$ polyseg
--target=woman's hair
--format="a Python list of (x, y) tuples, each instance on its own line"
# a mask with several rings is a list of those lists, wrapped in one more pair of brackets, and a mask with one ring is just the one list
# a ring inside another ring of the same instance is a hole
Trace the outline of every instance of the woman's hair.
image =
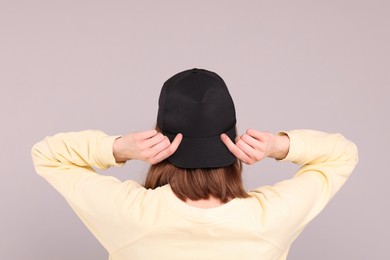
[(145, 188), (149, 188), (154, 189), (164, 185), (169, 184), (175, 195), (183, 201), (192, 200), (209, 199), (211, 196), (221, 200), (221, 202), (225, 203), (234, 198), (245, 198), (249, 197), (243, 186), (241, 174), (242, 174), (242, 166), (241, 161), (237, 160), (232, 164), (228, 166), (219, 168), (210, 168), (188, 169), (176, 167), (167, 160), (165, 160), (157, 164), (151, 166), (147, 175), (145, 182)]

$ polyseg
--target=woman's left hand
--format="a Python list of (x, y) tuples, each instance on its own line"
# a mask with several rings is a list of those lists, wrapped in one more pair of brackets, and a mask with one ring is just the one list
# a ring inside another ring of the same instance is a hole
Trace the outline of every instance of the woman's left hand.
[(150, 130), (144, 132), (130, 133), (123, 136), (115, 140), (113, 146), (113, 154), (115, 158), (116, 162), (124, 162), (133, 159), (138, 160), (142, 160), (151, 164), (155, 164), (167, 158), (173, 154), (177, 149), (182, 139), (182, 135), (178, 134), (172, 142), (172, 144), (167, 137), (160, 133), (155, 130)]

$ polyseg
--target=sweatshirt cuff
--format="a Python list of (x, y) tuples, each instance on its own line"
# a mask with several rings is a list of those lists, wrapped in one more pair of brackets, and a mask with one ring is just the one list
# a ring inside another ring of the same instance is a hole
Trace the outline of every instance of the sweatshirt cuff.
[(113, 144), (116, 139), (122, 136), (119, 135), (117, 136), (106, 136), (101, 139), (100, 147), (99, 160), (103, 165), (105, 169), (106, 168), (111, 167), (109, 166), (122, 167), (125, 163), (126, 162), (117, 163), (113, 154)]
[(303, 140), (299, 134), (298, 131), (294, 130), (295, 131), (288, 131), (290, 132), (285, 131), (281, 131), (276, 134), (281, 135), (286, 135), (288, 136), (290, 140), (290, 144), (289, 151), (287, 155), (284, 159), (277, 161), (287, 161), (299, 164), (302, 160), (305, 154), (305, 150), (306, 150), (304, 141)]

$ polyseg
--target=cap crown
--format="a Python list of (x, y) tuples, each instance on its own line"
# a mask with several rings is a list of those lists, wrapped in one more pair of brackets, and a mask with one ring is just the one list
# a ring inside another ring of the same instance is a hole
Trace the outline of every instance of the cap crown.
[(236, 122), (236, 118), (234, 104), (225, 83), (222, 78), (213, 72), (201, 69), (192, 69), (176, 74), (164, 83), (160, 96), (157, 124), (162, 131), (171, 134), (182, 133), (185, 138), (199, 138), (215, 136), (225, 132), (235, 126)]

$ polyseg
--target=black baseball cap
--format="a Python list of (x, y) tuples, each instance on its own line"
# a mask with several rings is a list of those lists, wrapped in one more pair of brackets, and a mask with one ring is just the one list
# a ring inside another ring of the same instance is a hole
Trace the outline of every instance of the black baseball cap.
[(234, 104), (227, 87), (222, 78), (214, 72), (203, 69), (197, 69), (192, 69), (183, 71), (169, 78), (164, 84), (161, 91), (159, 99), (159, 106), (157, 120), (157, 126), (161, 131), (165, 135), (172, 141), (178, 133), (182, 133), (183, 138), (176, 152), (168, 158), (169, 162), (178, 167), (183, 168), (214, 168), (225, 167), (235, 162), (236, 158), (227, 148), (221, 140), (220, 135), (225, 132), (233, 142), (236, 136), (236, 117)]

